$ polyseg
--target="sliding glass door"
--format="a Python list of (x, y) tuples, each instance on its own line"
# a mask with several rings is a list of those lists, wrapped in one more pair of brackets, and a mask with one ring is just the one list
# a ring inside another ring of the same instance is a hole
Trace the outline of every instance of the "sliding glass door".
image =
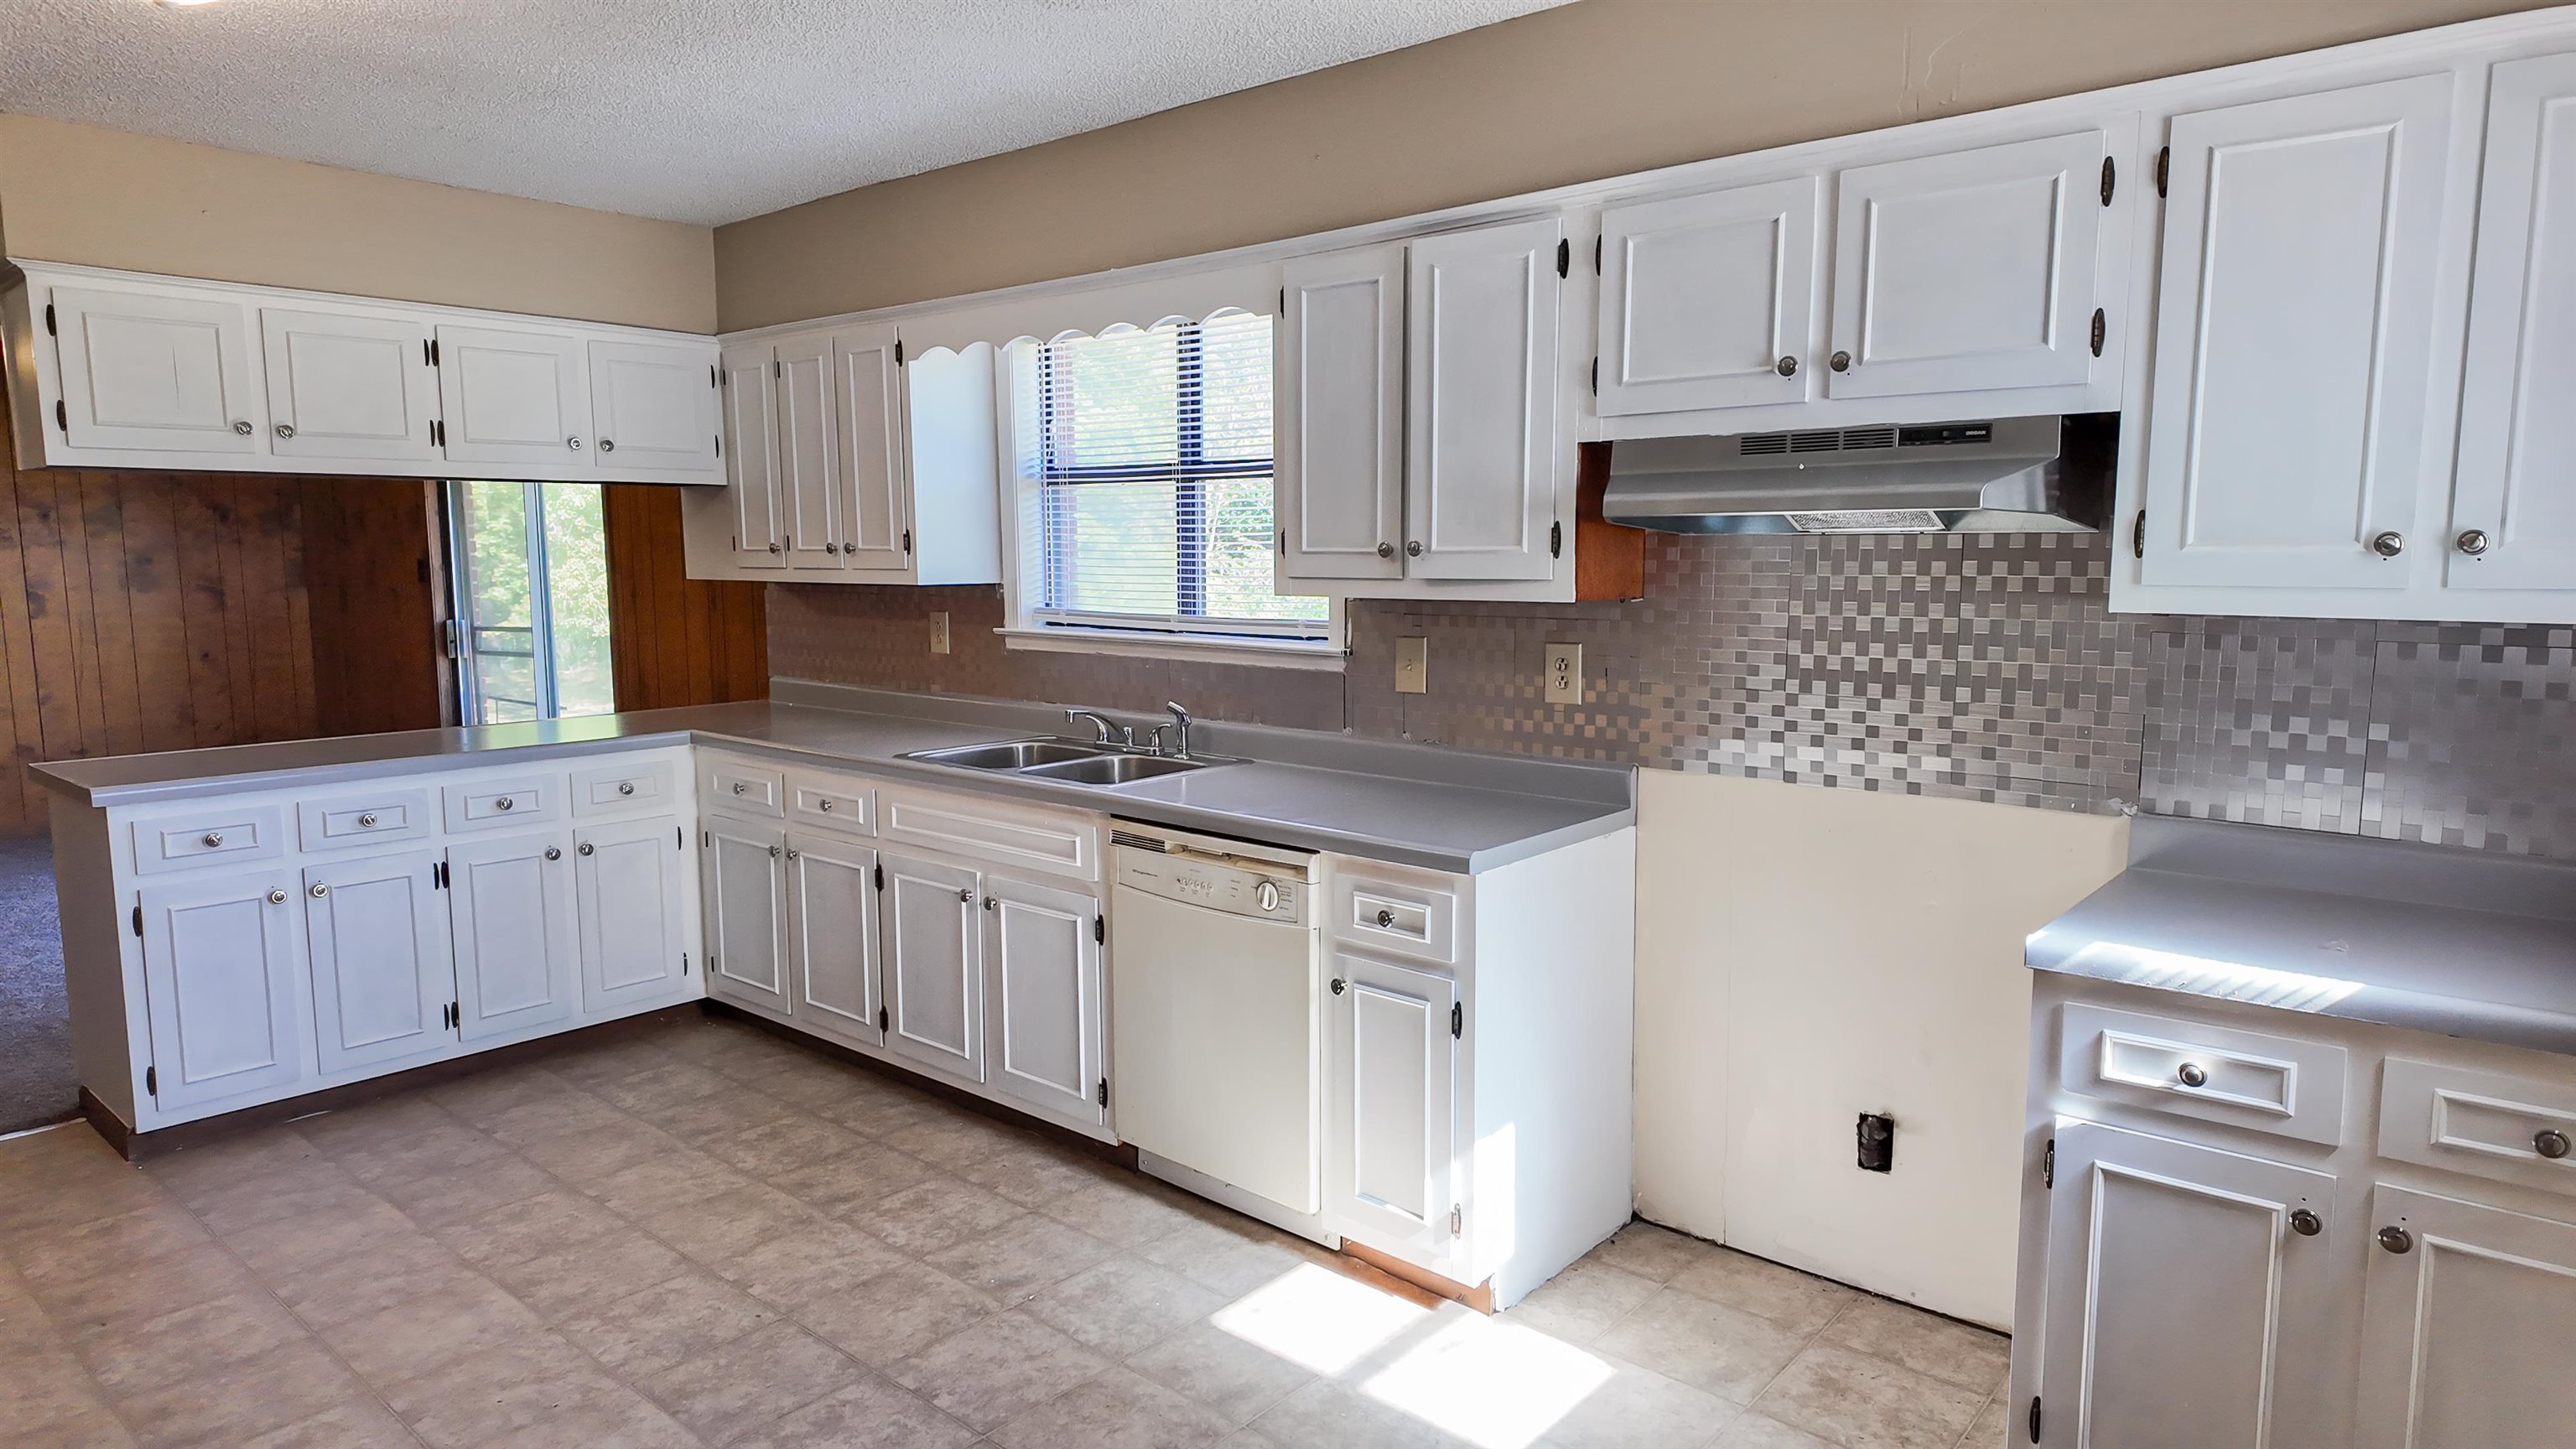
[(610, 712), (614, 707), (610, 658), (606, 558), (601, 496), (596, 485), (463, 481), (447, 485), (455, 592), (451, 651), (456, 655), (461, 720), (484, 724)]

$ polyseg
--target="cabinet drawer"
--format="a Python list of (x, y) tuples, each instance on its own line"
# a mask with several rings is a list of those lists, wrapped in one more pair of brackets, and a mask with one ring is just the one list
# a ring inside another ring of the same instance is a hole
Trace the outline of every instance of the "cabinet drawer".
[(2059, 1081), (2071, 1092), (2136, 1107), (2316, 1143), (2333, 1144), (2341, 1138), (2348, 1059), (2343, 1047), (2229, 1029), (2192, 1021), (2069, 1004), (2062, 1013)]
[(185, 813), (134, 820), (132, 828), (136, 872), (145, 875), (212, 865), (280, 858), (285, 848), (282, 811), (277, 804), (237, 805), (219, 801), (196, 806)]
[(1457, 892), (1445, 886), (1396, 878), (1334, 872), (1326, 923), (1334, 939), (1380, 951), (1448, 965), (1457, 960), (1456, 920)]
[(701, 785), (700, 809), (722, 810), (776, 817), (783, 815), (781, 804), (783, 790), (782, 771), (741, 761), (719, 759), (708, 762)]
[(2387, 1158), (2576, 1196), (2576, 1078), (2557, 1082), (2480, 1072), (2448, 1065), (2391, 1057), (2384, 1064), (2378, 1151)]
[(886, 788), (878, 793), (878, 833), (887, 840), (908, 842), (967, 856), (981, 862), (1019, 865), (1089, 882), (1100, 880), (1100, 832), (1095, 819), (1077, 813), (1001, 803), (974, 797)]
[(851, 777), (814, 772), (790, 770), (785, 774), (785, 797), (788, 817), (798, 822), (863, 835), (875, 835), (877, 828), (874, 790), (871, 785)]
[(433, 822), (426, 788), (387, 788), (318, 800), (298, 802), (299, 842), (305, 851), (338, 850), (380, 843), (416, 840), (428, 835)]
[(451, 785), (445, 788), (445, 825), (449, 831), (471, 831), (555, 820), (562, 814), (563, 780), (558, 776), (522, 776)]
[(666, 760), (636, 764), (621, 764), (578, 771), (571, 776), (572, 812), (577, 818), (670, 810), (675, 792), (675, 777), (672, 763)]

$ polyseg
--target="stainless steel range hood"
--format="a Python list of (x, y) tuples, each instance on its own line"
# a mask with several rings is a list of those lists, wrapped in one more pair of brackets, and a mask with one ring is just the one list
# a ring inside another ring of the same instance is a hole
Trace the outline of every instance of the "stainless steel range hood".
[(1619, 441), (1613, 449), (1603, 512), (1610, 523), (1683, 533), (1843, 533), (2089, 531), (2102, 528), (2108, 516), (2117, 414), (2098, 414)]

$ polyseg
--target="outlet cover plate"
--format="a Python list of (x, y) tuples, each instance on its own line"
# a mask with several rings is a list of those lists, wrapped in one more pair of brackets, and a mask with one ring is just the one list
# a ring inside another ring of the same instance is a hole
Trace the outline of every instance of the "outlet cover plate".
[(929, 617), (929, 651), (935, 655), (948, 655), (951, 651), (950, 614), (946, 611), (933, 611)]
[(1395, 658), (1395, 689), (1399, 694), (1427, 694), (1427, 638), (1421, 636), (1401, 637), (1396, 641)]
[(1583, 674), (1580, 645), (1572, 643), (1549, 643), (1546, 647), (1545, 680), (1545, 698), (1548, 703), (1567, 704), (1581, 703), (1583, 698)]

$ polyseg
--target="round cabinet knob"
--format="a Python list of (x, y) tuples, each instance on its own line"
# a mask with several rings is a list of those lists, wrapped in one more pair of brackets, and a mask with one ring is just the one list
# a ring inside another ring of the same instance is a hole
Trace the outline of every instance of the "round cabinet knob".
[(621, 796), (632, 796), (635, 792), (635, 785), (631, 782), (621, 782), (618, 787), (618, 791)]
[(732, 794), (739, 796), (744, 795), (747, 791), (747, 782), (734, 782), (731, 787)]
[(202, 844), (208, 848), (220, 848), (224, 842), (224, 836), (219, 832), (209, 832), (202, 837)]
[(378, 822), (378, 818), (373, 812), (366, 812), (357, 817), (356, 824), (361, 828), (373, 828)]
[(1846, 351), (1838, 351), (1832, 354), (1829, 360), (1829, 365), (1834, 372), (1841, 373), (1849, 372), (1852, 363), (1851, 355)]
[(282, 889), (272, 889), (267, 895), (267, 900), (272, 904), (283, 904), (287, 899), (287, 893)]
[(1381, 541), (1376, 547), (1376, 555), (1381, 558), (1388, 558), (1394, 556), (1394, 545), (1390, 542)]
[(2396, 558), (2402, 553), (2405, 543), (2403, 535), (2393, 529), (2376, 534), (2369, 542), (2370, 551), (2383, 558)]
[(767, 546), (767, 551), (772, 554), (779, 554), (782, 550), (781, 545), (777, 543), (772, 543)]
[(1346, 983), (1343, 979), (1337, 978), (1331, 981), (1330, 986), (1332, 993), (1338, 996), (1344, 994)]
[(2482, 555), (2487, 551), (2491, 540), (2485, 530), (2469, 529), (2461, 532), (2455, 540), (2455, 545), (2462, 554), (2474, 557)]
[(282, 441), (295, 437), (295, 429), (291, 423), (279, 423), (274, 426), (275, 436)]
[(235, 434), (242, 436), (250, 436), (254, 431), (253, 425), (247, 420), (234, 420), (231, 425)]
[(2206, 1085), (2209, 1078), (2205, 1068), (2196, 1063), (2185, 1062), (2177, 1070), (2177, 1080), (2186, 1087), (2198, 1088)]
[(2535, 1152), (2543, 1158), (2555, 1161), (2568, 1158), (2571, 1148), (2571, 1140), (2568, 1134), (2556, 1128), (2548, 1128), (2537, 1133), (2533, 1139)]
[(1797, 360), (1792, 356), (1785, 355), (1780, 357), (1775, 365), (1777, 373), (1783, 377), (1794, 377), (1798, 370)]
[(997, 901), (993, 898), (988, 896), (983, 899), (982, 904), (983, 909), (989, 913), (997, 910)]
[(830, 799), (826, 798), (818, 801), (818, 809), (823, 812), (828, 813), (834, 809), (834, 802)]
[(2401, 1255), (2411, 1252), (2415, 1242), (2414, 1235), (2407, 1229), (2401, 1226), (2389, 1225), (2378, 1230), (2376, 1240), (2381, 1247), (2390, 1253)]
[(970, 888), (961, 888), (958, 897), (961, 903), (973, 904), (975, 898), (975, 892)]
[(561, 848), (549, 846), (544, 853), (544, 858), (549, 862), (561, 860)]
[[(790, 848), (785, 853), (785, 858), (792, 861), (801, 859), (801, 854), (797, 850)], [(585, 847), (585, 853), (587, 853), (587, 847)]]
[(598, 443), (599, 452), (607, 453), (614, 451), (614, 441), (603, 436)]
[(1388, 909), (1381, 909), (1376, 913), (1375, 920), (1376, 925), (1381, 928), (1392, 928), (1395, 923), (1394, 913)]
[(315, 882), (309, 889), (309, 894), (314, 898), (318, 899), (327, 897), (328, 893), (327, 883)]
[(1411, 557), (1418, 557), (1424, 552), (1424, 545), (1418, 540), (1411, 540), (1406, 543), (1405, 548), (1407, 555)]
[(779, 857), (782, 853), (782, 847), (777, 845), (772, 845), (766, 848), (769, 855), (773, 858)]
[(584, 447), (580, 436), (567, 436), (566, 443), (568, 448), (577, 451)]
[(2301, 1236), (2314, 1237), (2322, 1232), (2322, 1219), (2313, 1211), (2302, 1206), (2289, 1215), (2289, 1224), (2293, 1232)]
[(825, 552), (829, 555), (837, 554), (840, 550), (840, 546), (834, 542), (827, 542), (825, 546)]
[(577, 846), (577, 853), (586, 858), (595, 854), (595, 845), (591, 842), (583, 842)]
[(1266, 880), (1259, 883), (1256, 892), (1256, 903), (1263, 912), (1275, 911), (1280, 907), (1282, 897), (1278, 886), (1273, 882)]
[(512, 810), (515, 804), (514, 798), (509, 796), (497, 797), (494, 803), (496, 810), (506, 812)]

